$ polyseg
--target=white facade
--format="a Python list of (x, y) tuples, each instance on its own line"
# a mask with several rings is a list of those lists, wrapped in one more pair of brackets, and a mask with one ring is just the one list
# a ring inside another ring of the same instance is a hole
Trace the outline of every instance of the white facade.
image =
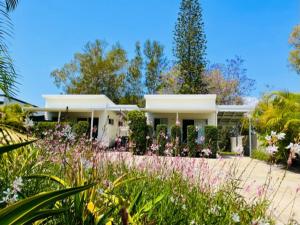
[(109, 98), (104, 95), (43, 95), (45, 102), (45, 108), (31, 108), (32, 111), (44, 111), (46, 120), (60, 121), (64, 119), (81, 120), (85, 120), (89, 121), (91, 129), (95, 124), (98, 128), (98, 137), (105, 145), (112, 145), (117, 136), (128, 136), (128, 129), (126, 125), (120, 123), (124, 121), (120, 117), (128, 111), (135, 110), (143, 110), (146, 114), (147, 122), (155, 128), (157, 124), (167, 124), (169, 133), (172, 126), (179, 122), (182, 128), (183, 138), (184, 140), (187, 126), (193, 124), (202, 132), (205, 125), (218, 125), (218, 120), (221, 122), (229, 117), (229, 120), (236, 116), (235, 119), (252, 110), (255, 106), (243, 106), (232, 105), (220, 106), (216, 105), (216, 94), (208, 94), (206, 95), (145, 95), (145, 108), (139, 108), (135, 105), (118, 105), (112, 102)]

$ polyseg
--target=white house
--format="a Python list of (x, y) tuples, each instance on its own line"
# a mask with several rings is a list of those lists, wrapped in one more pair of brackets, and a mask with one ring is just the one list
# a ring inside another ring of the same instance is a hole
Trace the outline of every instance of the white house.
[(45, 120), (56, 121), (60, 121), (65, 119), (78, 120), (86, 120), (90, 122), (91, 132), (94, 125), (98, 128), (98, 139), (100, 139), (107, 145), (112, 145), (117, 136), (128, 136), (126, 124), (123, 124), (122, 114), (132, 110), (140, 110), (145, 112), (147, 117), (147, 122), (155, 128), (159, 124), (167, 124), (169, 133), (171, 128), (176, 122), (181, 124), (183, 140), (186, 139), (188, 125), (195, 125), (199, 131), (200, 136), (205, 125), (230, 125), (235, 123), (247, 113), (248, 113), (255, 107), (252, 105), (216, 105), (216, 94), (207, 94), (205, 95), (145, 95), (145, 108), (140, 108), (135, 105), (118, 105), (112, 102), (109, 98), (104, 95), (43, 95), (45, 102), (45, 107), (41, 108), (26, 108), (32, 111), (45, 111)]

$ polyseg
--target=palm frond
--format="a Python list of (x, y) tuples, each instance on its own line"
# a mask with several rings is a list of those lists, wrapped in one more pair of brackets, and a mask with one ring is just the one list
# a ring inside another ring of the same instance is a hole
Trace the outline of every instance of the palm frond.
[(16, 7), (19, 1), (20, 0), (5, 0), (6, 9), (8, 12), (14, 10)]

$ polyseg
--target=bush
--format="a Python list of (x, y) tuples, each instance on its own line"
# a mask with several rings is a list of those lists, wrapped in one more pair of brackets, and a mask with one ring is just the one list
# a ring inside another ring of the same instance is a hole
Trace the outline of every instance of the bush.
[(218, 150), (218, 128), (215, 126), (205, 126), (205, 145), (210, 149), (212, 153), (212, 157), (216, 157), (216, 154)]
[(220, 151), (230, 151), (231, 148), (230, 143), (230, 137), (233, 137), (234, 135), (234, 128), (231, 127), (221, 126), (219, 127), (218, 128), (218, 144)]
[(38, 122), (35, 126), (34, 131), (35, 129), (35, 133), (38, 137), (42, 137), (44, 136), (44, 132), (48, 131), (49, 130), (55, 130), (55, 126), (56, 127), (58, 123), (56, 122)]
[(196, 129), (194, 125), (189, 125), (187, 128), (187, 144), (189, 152), (189, 156), (192, 157), (196, 157), (197, 153), (196, 149), (197, 145), (196, 141), (197, 137), (197, 133)]
[(156, 130), (157, 128), (157, 143), (159, 147), (158, 152), (159, 155), (164, 155), (165, 147), (167, 143), (167, 125), (163, 124), (158, 124)]
[(72, 128), (73, 132), (75, 133), (77, 137), (86, 136), (88, 132), (89, 128), (89, 122), (87, 121), (80, 121), (76, 123), (75, 123)]
[(269, 154), (265, 151), (261, 149), (257, 149), (253, 151), (251, 157), (251, 158), (260, 160), (268, 162), (270, 161), (270, 154)]
[(131, 132), (130, 137), (131, 142), (135, 143), (134, 144), (133, 149), (132, 147), (133, 154), (139, 154), (143, 155), (145, 153), (146, 149), (146, 142), (147, 128), (146, 117), (144, 112), (136, 111), (132, 111), (128, 113), (129, 125), (129, 127)]
[(176, 156), (180, 154), (180, 150), (179, 148), (181, 144), (181, 127), (176, 125), (173, 125), (171, 128), (171, 140), (174, 147), (173, 157), (174, 156)]

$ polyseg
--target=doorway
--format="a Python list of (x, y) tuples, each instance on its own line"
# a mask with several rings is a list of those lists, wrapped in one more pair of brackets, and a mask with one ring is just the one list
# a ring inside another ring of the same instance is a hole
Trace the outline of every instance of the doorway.
[(194, 125), (194, 120), (183, 120), (182, 125), (182, 133), (183, 143), (186, 143), (187, 141), (187, 127), (190, 125)]

